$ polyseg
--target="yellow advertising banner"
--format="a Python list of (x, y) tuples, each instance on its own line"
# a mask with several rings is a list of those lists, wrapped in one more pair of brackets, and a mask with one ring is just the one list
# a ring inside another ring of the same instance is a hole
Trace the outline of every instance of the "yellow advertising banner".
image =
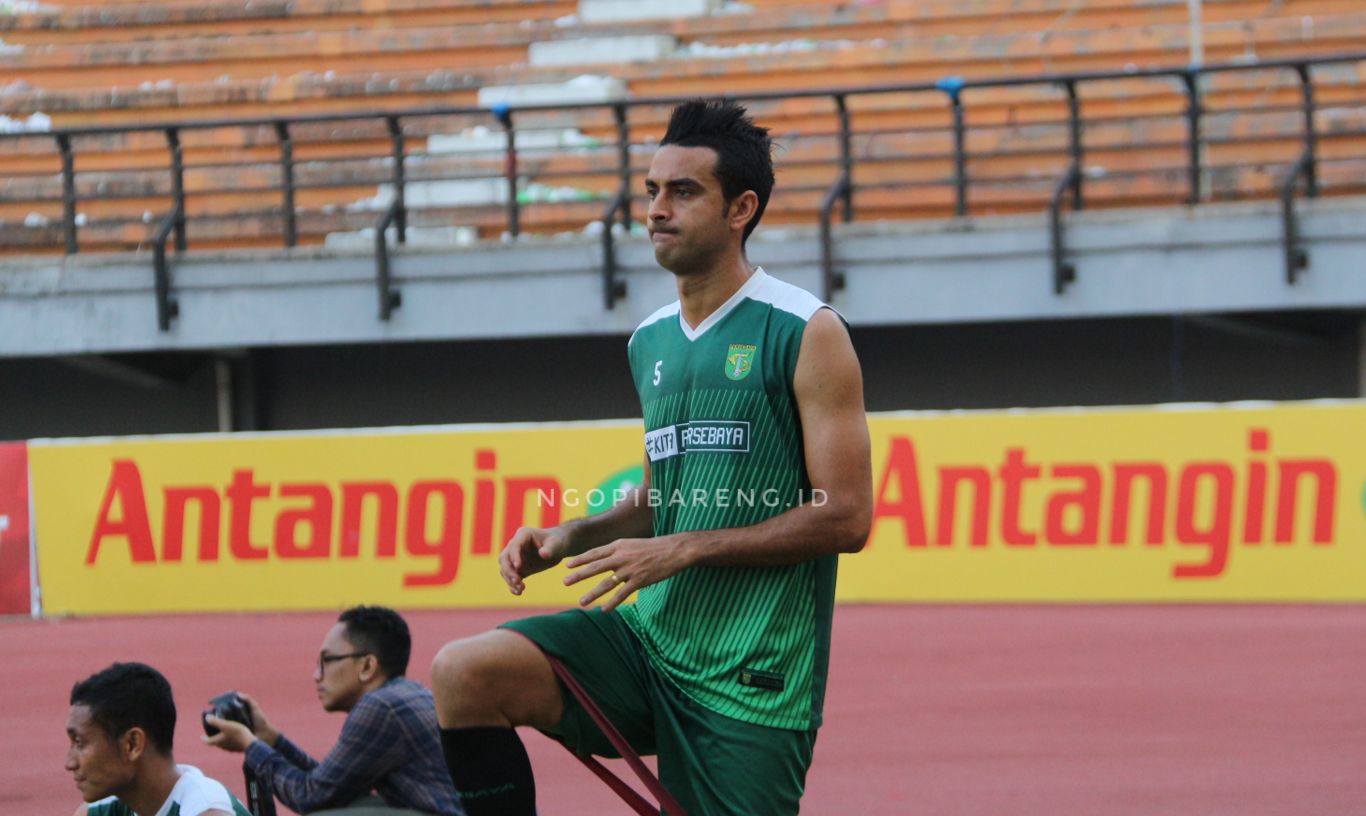
[[(1355, 601), (1366, 599), (1366, 448), (1359, 441), (1366, 419), (1363, 402), (1140, 409), (884, 414), (870, 416), (876, 520), (865, 551), (840, 559), (839, 599), (894, 602)], [(521, 599), (510, 596), (497, 573), (496, 552), (517, 526), (554, 524), (604, 507), (617, 489), (640, 480), (642, 429), (638, 422), (456, 427), (383, 431), (34, 442), (29, 450), (41, 597), (48, 615), (276, 609), (329, 609), (365, 602), (406, 608), (571, 605), (582, 591), (561, 586), (562, 568), (532, 579)]]
[(841, 560), (841, 597), (853, 600), (1119, 602), (1140, 601), (1366, 601), (1366, 403), (1316, 403), (894, 415), (871, 417), (876, 518), (869, 546), (858, 556)]
[(562, 570), (530, 582), (520, 601), (509, 594), (497, 571), (497, 551), (518, 526), (548, 526), (587, 512), (596, 487), (626, 469), (640, 479), (642, 430), (637, 422), (516, 426), (480, 426), (389, 431), (246, 435), (32, 443), (30, 461), (43, 611), (45, 615), (195, 611), (334, 609), (357, 603), (375, 603), (404, 608), (571, 604), (584, 590), (561, 586)]

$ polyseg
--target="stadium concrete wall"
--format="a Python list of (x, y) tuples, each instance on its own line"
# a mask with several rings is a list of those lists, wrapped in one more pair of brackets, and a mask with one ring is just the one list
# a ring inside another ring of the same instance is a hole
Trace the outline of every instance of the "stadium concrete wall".
[[(273, 348), (210, 354), (190, 352), (11, 359), (0, 359), (0, 439), (253, 430), (289, 430), (482, 422), (582, 420), (638, 416), (640, 408), (627, 371), (624, 335), (474, 341)], [(1363, 396), (1361, 322), (1351, 313), (1308, 311), (1254, 315), (1092, 319), (911, 326), (854, 326), (853, 335), (863, 368), (869, 410), (1135, 405), (1183, 401), (1296, 400)]]

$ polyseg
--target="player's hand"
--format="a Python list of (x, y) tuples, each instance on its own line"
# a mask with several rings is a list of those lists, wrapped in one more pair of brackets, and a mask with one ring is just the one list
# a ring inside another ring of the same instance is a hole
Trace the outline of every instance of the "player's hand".
[(245, 751), (257, 738), (247, 726), (238, 722), (221, 719), (211, 714), (206, 716), (205, 721), (210, 725), (219, 729), (219, 733), (212, 736), (202, 736), (203, 742), (228, 751), (240, 753)]
[(499, 560), (500, 573), (514, 595), (521, 595), (525, 588), (524, 578), (545, 570), (559, 563), (569, 551), (569, 535), (563, 526), (545, 529), (526, 527), (519, 528), (500, 553)]
[(247, 705), (254, 728), (253, 733), (268, 745), (274, 746), (278, 738), (278, 731), (271, 725), (258, 702), (245, 692), (238, 692), (239, 698)]
[(604, 611), (611, 611), (638, 590), (663, 580), (685, 569), (689, 564), (687, 550), (672, 535), (641, 539), (620, 539), (611, 543), (585, 552), (570, 559), (565, 565), (575, 571), (566, 576), (563, 583), (570, 585), (601, 575), (606, 576), (586, 594), (580, 598), (580, 605), (586, 607), (617, 590), (602, 606)]

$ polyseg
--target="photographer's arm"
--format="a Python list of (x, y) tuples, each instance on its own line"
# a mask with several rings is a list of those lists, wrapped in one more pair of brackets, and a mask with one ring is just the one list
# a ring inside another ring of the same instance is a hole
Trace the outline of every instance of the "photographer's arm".
[(252, 730), (256, 737), (264, 741), (268, 745), (275, 747), (281, 734), (272, 726), (260, 704), (250, 695), (244, 692), (237, 692), (237, 696), (245, 703), (248, 708), (253, 726)]
[(206, 722), (219, 730), (219, 734), (203, 738), (206, 743), (229, 751), (243, 753), (248, 752), (252, 744), (258, 741), (278, 752), (288, 763), (304, 771), (310, 770), (317, 766), (318, 762), (271, 725), (259, 703), (247, 693), (238, 692), (238, 695), (247, 706), (254, 727), (254, 731), (235, 721), (228, 721), (210, 714), (206, 715)]
[(283, 804), (301, 813), (342, 805), (369, 793), (377, 782), (405, 758), (401, 753), (402, 740), (393, 713), (382, 703), (366, 696), (348, 715), (337, 743), (324, 759), (305, 770), (291, 763), (281, 749), (287, 750), (294, 746), (281, 734), (274, 749), (259, 740), (253, 741), (246, 750), (246, 763)]

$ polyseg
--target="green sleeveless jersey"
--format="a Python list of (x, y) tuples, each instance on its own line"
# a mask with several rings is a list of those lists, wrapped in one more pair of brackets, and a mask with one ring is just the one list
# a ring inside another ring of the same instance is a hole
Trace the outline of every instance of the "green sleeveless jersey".
[[(737, 293), (694, 329), (685, 326), (678, 301), (656, 312), (642, 323), (628, 343), (630, 365), (643, 408), (654, 535), (751, 526), (814, 499), (805, 466), (802, 433), (792, 385), (806, 322), (824, 305), (811, 294), (771, 277), (758, 268)], [(826, 678), (837, 559), (832, 555), (787, 566), (758, 568), (694, 567), (640, 591), (634, 604), (621, 607), (621, 615), (642, 642), (655, 665), (683, 691), (708, 709), (746, 722), (785, 729), (807, 729), (819, 726)]]

